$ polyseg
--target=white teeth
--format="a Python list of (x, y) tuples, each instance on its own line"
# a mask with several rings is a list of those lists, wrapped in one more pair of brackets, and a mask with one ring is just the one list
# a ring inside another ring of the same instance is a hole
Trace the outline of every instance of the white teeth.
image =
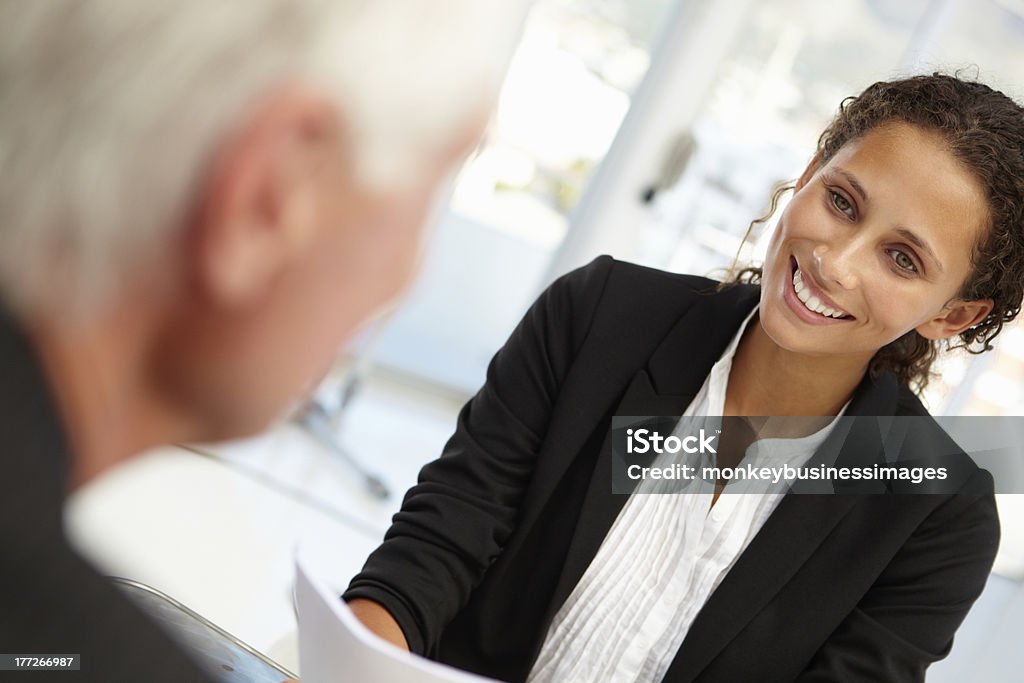
[(799, 300), (810, 310), (823, 316), (835, 318), (841, 318), (847, 315), (844, 311), (826, 306), (817, 296), (812, 296), (808, 287), (803, 283), (801, 271), (798, 268), (793, 275), (793, 286)]

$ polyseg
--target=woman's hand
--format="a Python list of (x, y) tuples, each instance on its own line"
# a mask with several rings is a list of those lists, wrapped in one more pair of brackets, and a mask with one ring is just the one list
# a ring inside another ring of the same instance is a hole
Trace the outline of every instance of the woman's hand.
[(407, 652), (409, 648), (403, 632), (398, 624), (389, 612), (379, 604), (370, 600), (359, 598), (348, 602), (348, 606), (359, 620), (372, 632), (379, 637)]

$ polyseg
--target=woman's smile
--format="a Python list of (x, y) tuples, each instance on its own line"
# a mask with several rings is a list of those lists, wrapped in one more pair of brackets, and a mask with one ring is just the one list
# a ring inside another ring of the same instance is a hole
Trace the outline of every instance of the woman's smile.
[(914, 329), (927, 338), (946, 337), (961, 319), (969, 321), (970, 315), (957, 313), (950, 319), (958, 291), (971, 272), (970, 251), (983, 231), (986, 219), (985, 198), (976, 181), (933, 134), (900, 123), (874, 130), (843, 148), (823, 166), (811, 165), (797, 184), (797, 192), (782, 215), (769, 246), (764, 271), (760, 320), (764, 331), (781, 349), (812, 356), (827, 355), (865, 363), (881, 348)]
[(790, 260), (792, 276), (789, 286), (785, 289), (784, 296), (785, 301), (796, 315), (802, 320), (810, 324), (821, 325), (840, 324), (853, 321), (854, 317), (841, 308), (832, 298), (828, 297), (810, 274), (805, 274), (795, 257), (791, 256)]

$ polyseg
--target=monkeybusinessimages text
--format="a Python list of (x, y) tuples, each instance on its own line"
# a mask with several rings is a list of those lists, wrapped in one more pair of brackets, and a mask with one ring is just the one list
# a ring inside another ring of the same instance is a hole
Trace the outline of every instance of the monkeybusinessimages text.
[[(947, 479), (948, 473), (945, 467), (922, 467), (896, 468), (878, 464), (862, 467), (839, 467), (819, 464), (796, 467), (789, 464), (766, 466), (748, 462), (734, 467), (700, 466), (692, 464), (674, 463), (664, 466), (628, 465), (627, 476), (634, 480), (745, 480), (769, 482), (773, 484), (788, 481), (807, 480), (910, 481), (914, 483)], [(630, 454), (716, 454), (715, 434), (709, 434), (702, 428), (698, 434), (682, 437), (673, 435), (666, 437), (646, 429), (627, 429), (626, 452)]]

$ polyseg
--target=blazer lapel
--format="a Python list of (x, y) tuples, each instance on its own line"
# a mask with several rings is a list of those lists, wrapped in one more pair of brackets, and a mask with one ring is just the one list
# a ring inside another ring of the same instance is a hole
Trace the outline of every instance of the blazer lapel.
[[(571, 540), (566, 560), (543, 623), (545, 631), (558, 610), (575, 587), (592, 560), (629, 496), (613, 494), (612, 473), (611, 438), (610, 424), (597, 427), (606, 431), (591, 480), (585, 496), (577, 525)], [(684, 411), (694, 395), (678, 395), (656, 394), (646, 370), (641, 370), (634, 377), (615, 411), (615, 415), (677, 415)]]
[(855, 496), (804, 496), (788, 495), (782, 501), (698, 614), (664, 678), (666, 682), (679, 683), (692, 681), (773, 598), (779, 590), (800, 568), (856, 502)]
[[(650, 357), (648, 367), (653, 387), (660, 394), (677, 395), (682, 394), (695, 395), (703, 384), (713, 366), (720, 358), (744, 320), (759, 301), (760, 288), (749, 285), (734, 285), (722, 291), (696, 295), (698, 299), (687, 315), (681, 318)], [(618, 415), (629, 414), (619, 410)]]
[[(743, 321), (758, 301), (759, 288), (750, 286), (737, 286), (721, 291), (699, 295), (693, 306), (676, 322), (650, 357), (647, 367), (634, 375), (613, 413), (617, 415), (674, 416), (682, 414), (700, 389), (715, 362), (719, 359)], [(602, 424), (597, 427), (606, 431), (580, 515), (556, 589), (542, 625), (545, 631), (556, 613), (580, 580), (627, 500), (629, 495), (612, 495), (612, 472), (610, 424)]]
[[(853, 495), (810, 495), (791, 493), (785, 496), (698, 614), (665, 676), (667, 683), (691, 682), (774, 597), (816, 550), (860, 498)], [(877, 381), (866, 377), (859, 387), (845, 415), (856, 417), (896, 414), (898, 384), (892, 376), (884, 376)], [(838, 448), (842, 459), (863, 458), (865, 444), (882, 449), (877, 420), (857, 419), (847, 431), (835, 430), (819, 450)]]
[[(595, 325), (590, 342), (581, 351), (573, 365), (580, 370), (570, 374), (563, 389), (567, 394), (587, 396), (587, 400), (560, 406), (562, 413), (572, 413), (571, 419), (560, 420), (564, 415), (555, 415), (551, 421), (569, 423), (573, 428), (554, 431), (547, 435), (544, 450), (537, 459), (534, 481), (522, 504), (523, 516), (519, 523), (523, 528), (533, 525), (542, 513), (544, 505), (575, 458), (579, 456), (594, 432), (578, 429), (579, 425), (597, 425), (597, 429), (608, 429), (607, 416), (614, 414), (679, 414), (699, 389), (713, 364), (721, 355), (741, 321), (757, 302), (760, 290), (757, 286), (741, 285), (717, 292), (709, 279), (707, 289), (686, 293), (691, 300), (681, 305), (678, 301), (667, 303), (654, 302), (653, 309), (635, 305), (611, 325)], [(647, 359), (646, 386), (638, 385), (636, 358)], [(608, 501), (613, 500), (609, 486), (593, 492)], [(670, 317), (663, 314), (669, 310), (678, 311)], [(611, 472), (609, 463), (602, 473)]]

